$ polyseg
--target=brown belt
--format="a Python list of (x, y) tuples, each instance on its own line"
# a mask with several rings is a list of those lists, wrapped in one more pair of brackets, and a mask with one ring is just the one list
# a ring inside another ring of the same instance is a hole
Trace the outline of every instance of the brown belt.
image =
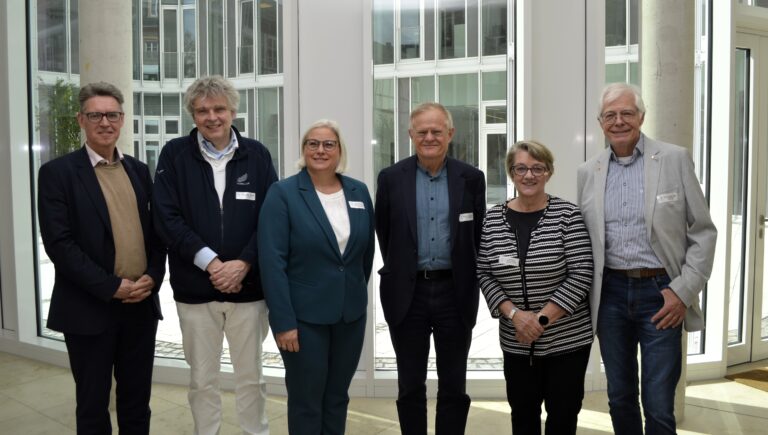
[(652, 278), (668, 274), (664, 268), (653, 268), (631, 269), (616, 269), (606, 268), (607, 271), (630, 278), (639, 279), (648, 278)]

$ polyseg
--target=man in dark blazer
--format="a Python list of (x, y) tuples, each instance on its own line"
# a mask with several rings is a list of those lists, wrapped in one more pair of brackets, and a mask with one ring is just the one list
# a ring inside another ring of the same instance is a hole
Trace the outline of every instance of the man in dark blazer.
[(380, 272), (380, 297), (397, 359), (399, 392), (397, 406), (402, 434), (423, 434), (427, 433), (426, 386), (427, 365), (430, 345), (430, 335), (434, 334), (438, 378), (436, 434), (464, 433), (470, 400), (466, 392), (466, 364), (478, 307), (478, 290), (476, 278), (476, 257), (485, 210), (485, 183), (483, 173), (478, 169), (447, 156), (448, 147), (455, 131), (450, 113), (439, 103), (424, 103), (411, 112), (409, 133), (417, 154), (381, 171), (379, 175), (375, 209), (377, 234), (384, 263)]
[(80, 108), (77, 118), (87, 140), (81, 149), (46, 163), (40, 168), (38, 204), (40, 229), (45, 249), (55, 268), (55, 278), (47, 324), (48, 328), (63, 332), (76, 388), (76, 417), (78, 434), (103, 434), (112, 432), (108, 407), (113, 372), (117, 384), (116, 409), (120, 433), (149, 434), (150, 414), (149, 405), (157, 323), (161, 316), (158, 293), (165, 271), (165, 251), (153, 232), (149, 207), (152, 181), (146, 165), (120, 152), (116, 145), (123, 124), (122, 93), (111, 84), (100, 82), (84, 86), (79, 93)]

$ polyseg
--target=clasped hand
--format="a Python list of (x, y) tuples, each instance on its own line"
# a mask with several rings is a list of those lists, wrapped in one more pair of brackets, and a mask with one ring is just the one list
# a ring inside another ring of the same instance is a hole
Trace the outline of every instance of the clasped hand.
[(123, 278), (119, 287), (113, 297), (120, 300), (124, 303), (135, 303), (140, 302), (149, 296), (155, 286), (153, 278), (146, 274), (145, 274), (135, 281)]
[(240, 260), (232, 260), (223, 262), (216, 258), (208, 265), (207, 270), (210, 275), (209, 279), (217, 290), (223, 293), (238, 293), (242, 288), (242, 281), (250, 269), (250, 265), (244, 261)]

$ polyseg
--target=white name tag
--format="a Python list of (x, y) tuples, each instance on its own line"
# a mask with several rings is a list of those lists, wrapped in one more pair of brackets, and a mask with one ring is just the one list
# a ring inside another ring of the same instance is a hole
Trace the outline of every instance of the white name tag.
[(244, 200), (255, 201), (256, 199), (256, 194), (253, 192), (242, 192), (238, 191), (237, 193), (236, 191), (236, 199), (239, 200)]
[(464, 222), (473, 221), (474, 218), (473, 213), (469, 212), (470, 213), (461, 213), (459, 216), (459, 222)]
[(365, 208), (365, 206), (363, 202), (361, 201), (349, 201), (349, 207), (353, 209), (360, 209), (364, 210)]
[(512, 266), (517, 267), (519, 264), (519, 259), (515, 257), (512, 255), (500, 255), (499, 258), (499, 264), (502, 265)]
[(662, 203), (674, 201), (678, 201), (678, 196), (677, 192), (671, 192), (669, 193), (661, 194), (657, 196), (657, 202), (661, 204)]

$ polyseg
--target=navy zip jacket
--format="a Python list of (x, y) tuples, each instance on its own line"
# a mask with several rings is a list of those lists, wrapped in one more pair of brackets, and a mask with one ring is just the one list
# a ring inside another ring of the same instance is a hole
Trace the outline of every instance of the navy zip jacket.
[[(153, 210), (156, 230), (168, 247), (170, 279), (175, 301), (192, 304), (215, 301), (248, 302), (264, 299), (260, 281), (257, 246), (257, 232), (258, 216), (268, 188), (278, 179), (269, 152), (260, 142), (244, 137), (233, 127), (239, 145), (226, 168), (226, 185), (221, 208), (214, 184), (213, 169), (201, 153), (197, 139), (197, 129), (193, 129), (189, 136), (173, 139), (164, 146), (159, 157), (154, 183)], [(207, 273), (194, 264), (195, 253), (206, 246), (215, 251), (221, 261), (239, 259), (249, 263), (252, 267), (242, 283), (242, 290), (238, 293), (222, 293), (213, 286)]]

